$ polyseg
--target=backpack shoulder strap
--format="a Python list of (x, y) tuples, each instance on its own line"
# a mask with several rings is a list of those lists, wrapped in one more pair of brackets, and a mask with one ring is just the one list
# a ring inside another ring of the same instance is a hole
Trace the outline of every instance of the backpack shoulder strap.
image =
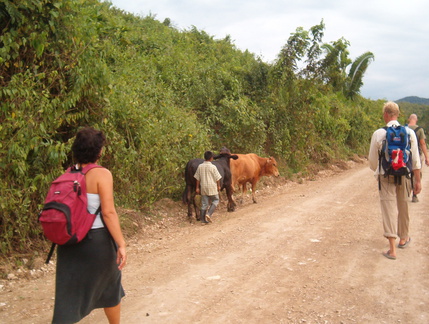
[(51, 258), (54, 252), (55, 246), (56, 248), (56, 243), (52, 243), (51, 247), (46, 260), (45, 263), (45, 264), (49, 264)]
[(414, 131), (418, 140), (420, 140), (418, 134), (417, 135), (418, 131), (423, 127), (419, 126), (415, 128)]
[[(94, 163), (91, 163), (87, 165), (82, 169), (82, 172), (84, 175), (91, 170), (95, 168), (104, 168), (104, 167)], [(101, 211), (101, 203), (100, 205), (97, 209), (95, 213), (95, 214), (99, 214), (100, 212), (100, 216), (104, 226), (107, 228), (107, 227), (104, 222)]]
[(91, 169), (96, 168), (103, 168), (105, 167), (92, 163), (91, 163), (87, 165), (82, 169), (82, 173), (85, 174), (91, 170)]

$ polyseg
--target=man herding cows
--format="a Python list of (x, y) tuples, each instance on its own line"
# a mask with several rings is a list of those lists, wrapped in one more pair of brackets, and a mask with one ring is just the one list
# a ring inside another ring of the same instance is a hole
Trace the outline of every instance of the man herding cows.
[[(231, 154), (230, 150), (225, 147), (223, 147), (218, 155), (215, 156), (213, 162), (222, 177), (220, 180), (220, 191), (225, 189), (228, 200), (227, 207), (227, 211), (234, 211), (236, 205), (232, 197), (233, 191), (232, 184), (232, 180), (230, 168), (230, 160), (238, 159), (238, 156)], [(193, 159), (188, 162), (185, 168), (185, 180), (186, 186), (182, 196), (182, 200), (188, 207), (188, 217), (190, 221), (192, 218), (192, 204), (195, 209), (196, 219), (200, 221), (200, 210), (195, 201), (196, 189), (196, 179), (194, 176), (199, 165), (203, 163), (205, 159)]]
[[(257, 202), (255, 197), (256, 185), (262, 176), (279, 176), (276, 160), (272, 157), (266, 158), (260, 157), (254, 153), (246, 154), (231, 154), (230, 150), (225, 147), (223, 147), (218, 155), (214, 157), (213, 165), (215, 165), (222, 177), (221, 181), (221, 191), (225, 188), (228, 201), (227, 206), (227, 210), (231, 212), (235, 210), (236, 205), (233, 199), (232, 195), (237, 185), (242, 188), (241, 201), (242, 202), (247, 182), (251, 183), (252, 187), (252, 199), (255, 204)], [(196, 192), (196, 180), (194, 176), (198, 166), (205, 161), (202, 159), (192, 159), (187, 164), (185, 168), (185, 180), (186, 186), (182, 196), (182, 200), (188, 207), (188, 218), (192, 222), (192, 206), (194, 207), (197, 220), (200, 220), (201, 212), (198, 205), (195, 200)]]

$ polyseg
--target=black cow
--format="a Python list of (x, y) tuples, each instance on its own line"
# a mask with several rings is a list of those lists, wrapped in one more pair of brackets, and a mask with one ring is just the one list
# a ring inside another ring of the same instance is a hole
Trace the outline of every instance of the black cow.
[[(230, 212), (234, 211), (236, 205), (232, 197), (233, 190), (232, 185), (232, 178), (230, 168), (230, 159), (238, 159), (238, 155), (231, 155), (229, 149), (223, 148), (219, 155), (214, 156), (214, 161), (212, 162), (217, 168), (222, 177), (220, 181), (221, 187), (221, 192), (225, 187), (227, 198), (228, 198), (227, 209)], [(200, 220), (200, 208), (196, 205), (195, 200), (196, 179), (193, 177), (199, 165), (205, 161), (202, 159), (192, 159), (187, 164), (185, 170), (185, 178), (186, 186), (182, 196), (182, 202), (188, 205), (188, 217), (191, 222), (192, 216), (192, 205), (194, 206), (197, 220)]]

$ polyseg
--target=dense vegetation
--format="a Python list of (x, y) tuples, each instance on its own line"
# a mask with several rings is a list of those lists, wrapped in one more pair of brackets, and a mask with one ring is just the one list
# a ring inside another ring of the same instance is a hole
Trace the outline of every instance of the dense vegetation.
[(418, 116), (418, 125), (424, 128), (425, 130), (426, 135), (428, 135), (429, 127), (429, 114), (428, 116), (429, 109), (429, 105), (420, 104), (405, 102), (407, 101), (399, 101), (397, 102), (400, 108), (401, 114), (401, 120), (404, 124), (407, 123), (407, 119), (410, 115), (414, 113)]
[(188, 159), (200, 157), (207, 148), (217, 152), (224, 145), (238, 153), (254, 152), (264, 156), (273, 155), (280, 161), (282, 175), (305, 170), (312, 164), (323, 164), (355, 154), (365, 154), (372, 131), (381, 124), (381, 102), (370, 101), (358, 95), (365, 71), (374, 56), (368, 51), (352, 61), (347, 49), (350, 44), (344, 39), (323, 43), (324, 21), (307, 31), (300, 28), (292, 33), (273, 64), (267, 64), (251, 53), (238, 50), (228, 37), (219, 40), (196, 28), (180, 31), (171, 26), (168, 19), (161, 23), (151, 16), (139, 17), (119, 10), (97, 0), (7, 0), (0, 2), (0, 165), (1, 169), (0, 194), (0, 251), (4, 253), (27, 248), (41, 236), (37, 216), (50, 182), (73, 162), (69, 151), (75, 132), (82, 126), (89, 125), (104, 130), (109, 142), (101, 163), (113, 171), (115, 179), (116, 202), (123, 207), (139, 210), (164, 197), (179, 198), (183, 187), (183, 169)]

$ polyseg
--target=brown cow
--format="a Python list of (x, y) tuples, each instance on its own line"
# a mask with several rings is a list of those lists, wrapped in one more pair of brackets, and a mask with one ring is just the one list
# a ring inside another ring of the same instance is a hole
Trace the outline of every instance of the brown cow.
[(231, 160), (230, 165), (231, 172), (232, 176), (232, 186), (235, 191), (235, 186), (237, 185), (242, 188), (241, 202), (242, 202), (247, 182), (250, 182), (252, 186), (252, 198), (254, 203), (257, 203), (255, 196), (256, 186), (261, 176), (279, 176), (279, 173), (276, 160), (272, 157), (266, 158), (260, 157), (253, 153), (248, 154), (236, 154), (239, 158), (236, 160)]

